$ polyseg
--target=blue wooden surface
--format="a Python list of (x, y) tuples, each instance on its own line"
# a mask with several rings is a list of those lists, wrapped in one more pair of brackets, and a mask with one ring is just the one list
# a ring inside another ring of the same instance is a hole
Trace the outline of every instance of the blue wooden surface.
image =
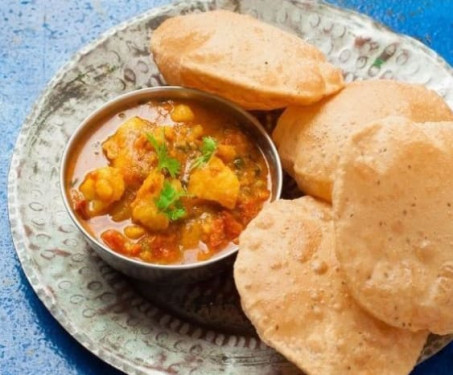
[[(62, 329), (40, 302), (27, 282), (14, 250), (9, 230), (6, 203), (6, 187), (9, 162), (20, 127), (34, 102), (49, 80), (73, 53), (104, 31), (121, 22), (152, 7), (168, 3), (166, 0), (0, 0), (0, 126), (1, 132), (0, 155), (0, 375), (69, 374), (90, 375), (107, 374), (116, 375), (121, 373), (90, 354)], [(363, 12), (384, 23), (396, 31), (416, 37), (442, 55), (449, 63), (453, 64), (453, 0), (328, 0), (331, 3)], [(453, 344), (434, 357), (417, 368), (412, 375), (442, 375), (453, 374)]]

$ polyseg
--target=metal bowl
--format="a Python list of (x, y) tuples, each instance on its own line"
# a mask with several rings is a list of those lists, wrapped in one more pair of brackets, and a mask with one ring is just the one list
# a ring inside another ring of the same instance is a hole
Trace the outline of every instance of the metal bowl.
[(162, 283), (175, 283), (196, 281), (210, 277), (232, 262), (237, 251), (237, 246), (227, 251), (223, 251), (207, 260), (194, 263), (165, 265), (154, 264), (127, 257), (112, 250), (92, 236), (84, 227), (70, 205), (66, 191), (66, 178), (68, 171), (68, 160), (82, 137), (107, 116), (113, 116), (134, 105), (152, 100), (185, 99), (212, 106), (222, 112), (230, 114), (236, 118), (240, 126), (256, 143), (263, 153), (269, 166), (271, 181), (271, 200), (275, 200), (280, 197), (282, 186), (282, 169), (277, 151), (270, 137), (258, 121), (250, 114), (234, 104), (222, 98), (197, 90), (173, 86), (163, 86), (138, 90), (120, 96), (108, 102), (84, 120), (71, 137), (66, 146), (62, 159), (60, 174), (60, 187), (66, 209), (77, 227), (97, 254), (112, 267), (131, 277), (151, 282)]

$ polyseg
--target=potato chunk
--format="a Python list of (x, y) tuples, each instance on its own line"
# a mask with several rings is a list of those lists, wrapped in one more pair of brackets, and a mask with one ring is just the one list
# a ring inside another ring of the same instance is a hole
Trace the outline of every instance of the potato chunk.
[(177, 104), (173, 109), (173, 110), (170, 115), (173, 121), (178, 122), (185, 122), (192, 121), (195, 117), (193, 112), (191, 108), (188, 105), (184, 104)]
[(124, 176), (126, 184), (137, 187), (142, 183), (156, 162), (156, 157), (154, 152), (149, 152), (153, 149), (146, 138), (146, 132), (152, 132), (155, 126), (147, 121), (137, 117), (133, 117), (122, 124), (114, 134), (103, 143), (103, 150), (106, 156), (111, 162), (112, 166), (120, 169)]
[(164, 183), (164, 177), (159, 171), (152, 171), (145, 180), (137, 193), (135, 200), (131, 203), (132, 211), (132, 217), (133, 221), (151, 230), (163, 230), (167, 228), (169, 224), (169, 220), (167, 216), (158, 209), (155, 202), (159, 195)]
[(96, 216), (105, 213), (105, 210), (114, 202), (119, 200), (122, 196), (125, 189), (125, 185), (123, 177), (119, 169), (111, 167), (102, 167), (88, 173), (79, 188), (87, 202), (85, 213), (88, 217)]
[(131, 239), (137, 239), (141, 237), (145, 234), (145, 230), (143, 227), (136, 225), (129, 225), (124, 228), (124, 233), (126, 236), (127, 237)]
[(216, 155), (226, 163), (228, 163), (234, 160), (237, 156), (237, 152), (235, 146), (231, 145), (226, 145), (220, 144), (219, 146), (218, 144)]
[(194, 170), (190, 177), (188, 188), (189, 193), (199, 198), (217, 202), (221, 205), (229, 209), (233, 209), (235, 207), (239, 192), (240, 184), (238, 178), (232, 170), (227, 166), (218, 157), (212, 157), (206, 166)]

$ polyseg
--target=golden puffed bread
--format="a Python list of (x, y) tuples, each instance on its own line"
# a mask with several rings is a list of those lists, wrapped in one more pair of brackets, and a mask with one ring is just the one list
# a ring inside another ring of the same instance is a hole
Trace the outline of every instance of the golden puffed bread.
[(240, 248), (234, 268), (234, 277), (241, 299), (242, 306), (263, 341), (278, 351), (309, 375), (370, 375), (383, 374), (387, 375), (408, 374), (414, 366), (427, 337), (427, 332), (412, 333), (408, 331), (391, 327), (369, 315), (350, 297), (334, 253), (334, 231), (330, 206), (307, 196), (293, 201), (280, 200), (266, 205), (240, 236)]
[(453, 112), (439, 95), (423, 86), (388, 80), (370, 80), (356, 82), (349, 84), (339, 93), (314, 105), (305, 107), (289, 107), (282, 115), (273, 134), (273, 138), (276, 144), (285, 170), (295, 178), (300, 189), (306, 193), (323, 199), (330, 202), (331, 198), (333, 177), (337, 169), (338, 157), (344, 152), (345, 144), (351, 133), (361, 128), (371, 121), (394, 115), (406, 117), (416, 122), (433, 121), (453, 121)]
[(342, 72), (327, 62), (323, 54), (316, 48), (296, 36), (249, 16), (223, 10), (174, 17), (163, 22), (151, 35), (151, 49), (155, 62), (168, 84), (186, 86), (210, 92), (229, 99), (247, 109), (260, 109), (265, 110), (285, 107), (289, 105), (303, 105), (315, 102), (328, 95), (340, 90), (343, 86)]
[(453, 334), (453, 122), (426, 123), (418, 124), (404, 118), (393, 117), (374, 122), (354, 133), (345, 145), (334, 182), (333, 203), (335, 217), (336, 253), (353, 296), (370, 313), (391, 325), (412, 330), (427, 330), (439, 334)]

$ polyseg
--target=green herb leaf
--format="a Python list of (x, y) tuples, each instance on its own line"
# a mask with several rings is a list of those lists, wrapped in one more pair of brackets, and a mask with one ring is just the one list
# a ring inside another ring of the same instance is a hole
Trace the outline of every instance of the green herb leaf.
[(177, 191), (168, 180), (164, 180), (164, 184), (159, 196), (155, 201), (157, 208), (168, 217), (171, 221), (175, 221), (185, 216), (186, 215), (186, 211), (180, 199), (187, 194), (183, 191)]
[[(176, 159), (169, 156), (168, 153), (167, 147), (164, 140), (161, 144), (157, 140), (152, 134), (146, 132), (146, 137), (155, 150), (158, 158), (158, 168), (161, 170), (166, 169), (171, 177), (175, 178), (179, 172), (181, 168), (180, 162)], [(165, 135), (163, 138), (165, 139)]]
[(184, 217), (186, 215), (186, 211), (184, 207), (179, 207), (181, 208), (176, 207), (175, 208), (167, 213), (168, 218), (169, 216), (170, 221), (175, 221), (179, 219)]
[(193, 163), (191, 168), (193, 169), (205, 164), (209, 161), (217, 149), (217, 142), (214, 138), (210, 137), (203, 137), (202, 140), (202, 145), (201, 149), (202, 155), (195, 159)]
[(372, 65), (374, 67), (380, 68), (385, 62), (384, 60), (380, 58), (376, 58)]

